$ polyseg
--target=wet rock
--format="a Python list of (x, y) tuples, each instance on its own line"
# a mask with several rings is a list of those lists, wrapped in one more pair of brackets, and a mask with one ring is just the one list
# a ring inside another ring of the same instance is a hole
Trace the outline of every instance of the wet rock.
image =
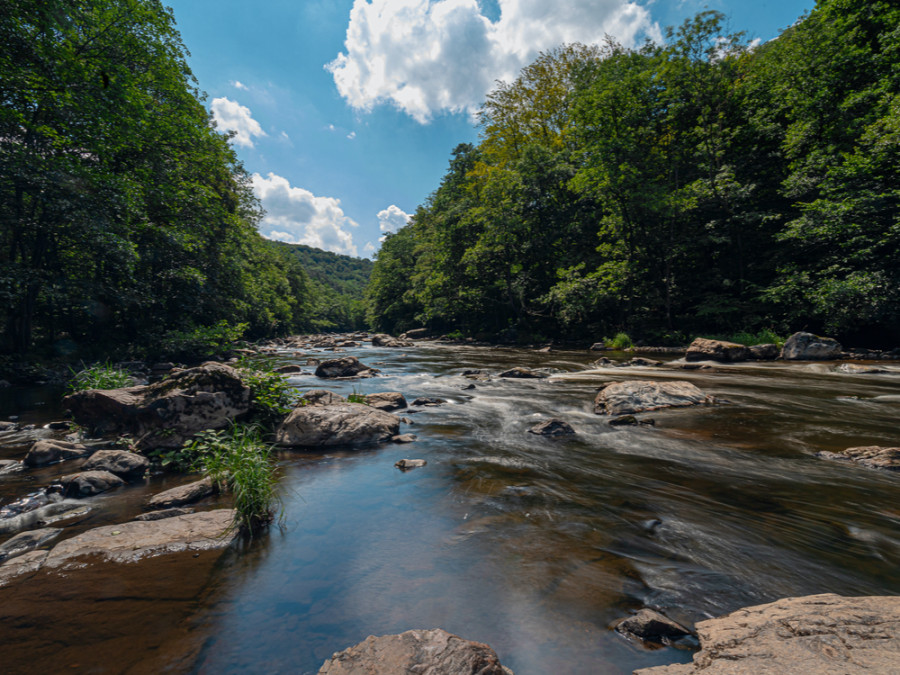
[(575, 434), (575, 430), (566, 422), (562, 420), (554, 418), (540, 423), (530, 428), (528, 432), (532, 434), (546, 436), (555, 436)]
[(776, 360), (781, 352), (776, 344), (769, 343), (765, 344), (748, 346), (749, 352), (748, 358), (752, 360)]
[(869, 468), (893, 471), (900, 471), (900, 447), (863, 446), (848, 448), (839, 452), (822, 451), (817, 453), (818, 457), (831, 460), (852, 462)]
[(0, 460), (0, 476), (21, 471), (24, 467), (24, 463), (13, 460)]
[(91, 452), (89, 448), (81, 444), (58, 440), (39, 440), (34, 443), (23, 460), (25, 465), (29, 467), (43, 466), (66, 460), (77, 459), (88, 456)]
[(417, 440), (417, 436), (415, 434), (411, 434), (407, 434), (397, 435), (391, 438), (391, 441), (395, 443), (400, 443), (402, 444), (415, 442)]
[(11, 452), (27, 452), (36, 441), (53, 438), (56, 434), (52, 430), (46, 429), (24, 428), (15, 427), (6, 431), (0, 431), (0, 447)]
[(621, 619), (614, 623), (612, 627), (618, 632), (627, 636), (635, 637), (641, 640), (652, 642), (665, 642), (689, 635), (691, 631), (687, 628), (656, 611), (644, 608), (634, 615)]
[(120, 450), (101, 450), (92, 455), (82, 467), (83, 470), (101, 470), (110, 472), (128, 481), (136, 480), (142, 477), (150, 465), (149, 459), (137, 453)]
[(691, 383), (683, 381), (659, 382), (634, 380), (609, 384), (599, 392), (594, 402), (594, 412), (598, 414), (617, 415), (625, 415), (646, 411), (672, 407), (681, 407), (712, 403), (712, 398), (706, 395)]
[(701, 647), (690, 664), (663, 666), (635, 671), (635, 675), (757, 675), (765, 674), (862, 675), (895, 675), (900, 661), (900, 596), (878, 597), (842, 597), (831, 593), (804, 597), (783, 599), (772, 603), (741, 609), (726, 616), (700, 622), (696, 625)]
[(681, 364), (680, 368), (684, 370), (712, 370), (711, 366), (707, 364), (692, 363)]
[(89, 512), (89, 508), (75, 502), (61, 501), (60, 495), (51, 495), (52, 499), (57, 501), (45, 502), (41, 505), (22, 513), (4, 518), (0, 518), (0, 535), (18, 532), (38, 526), (46, 525)]
[(546, 375), (524, 367), (515, 367), (499, 374), (499, 377), (507, 378), (530, 379), (538, 379), (547, 377)]
[(194, 509), (190, 508), (169, 508), (150, 512), (136, 516), (133, 520), (142, 521), (154, 521), (174, 517), (186, 515), (194, 513)]
[(304, 447), (366, 444), (389, 440), (398, 434), (400, 420), (394, 415), (362, 404), (352, 403), (335, 403), (337, 404), (300, 407), (294, 409), (276, 430), (276, 441), (277, 445)]
[(747, 360), (750, 354), (749, 349), (744, 345), (725, 341), (696, 338), (686, 350), (685, 360), (689, 362), (703, 361), (736, 362)]
[(401, 459), (395, 463), (395, 467), (403, 471), (411, 470), (411, 469), (424, 467), (427, 463), (426, 460), (420, 459)]
[(59, 482), (63, 485), (66, 497), (81, 498), (98, 494), (126, 484), (123, 480), (114, 474), (107, 471), (95, 470), (70, 474), (62, 477)]
[(821, 337), (805, 332), (798, 332), (789, 337), (782, 348), (780, 356), (785, 360), (821, 360), (838, 358), (842, 351), (842, 346), (833, 338)]
[(66, 397), (63, 402), (71, 411), (77, 423), (88, 426), (94, 433), (128, 435), (138, 438), (140, 447), (179, 448), (189, 438), (199, 431), (221, 428), (228, 425), (232, 419), (249, 411), (250, 391), (236, 370), (223, 364), (209, 362), (197, 367), (177, 372), (168, 379), (150, 385), (111, 390), (90, 390), (78, 392)]
[(412, 340), (425, 338), (430, 335), (430, 330), (427, 328), (418, 328), (409, 330), (400, 336), (401, 339), (408, 339)]
[(283, 375), (294, 375), (303, 373), (303, 368), (298, 365), (286, 365), (274, 369), (274, 372)]
[(194, 503), (215, 493), (215, 487), (211, 479), (208, 477), (203, 479), (165, 491), (151, 497), (145, 504), (146, 510), (158, 510), (181, 506)]
[(479, 369), (469, 369), (462, 372), (462, 376), (468, 379), (479, 381), (486, 381), (490, 380), (490, 374), (483, 370)]
[(5, 431), (14, 431), (17, 427), (17, 423), (12, 421), (7, 421), (3, 420), (5, 421), (0, 421), (0, 432)]
[(476, 385), (472, 384), (471, 384), (464, 386), (460, 389), (465, 390), (472, 390), (476, 389)]
[(411, 406), (422, 407), (436, 407), (446, 403), (446, 400), (438, 398), (430, 397), (419, 397), (414, 400), (411, 404)]
[(388, 412), (409, 407), (405, 398), (400, 392), (382, 392), (371, 394), (365, 396), (365, 404), (371, 407)]
[(0, 508), (0, 522), (11, 518), (34, 510), (54, 502), (60, 501), (61, 497), (57, 494), (51, 492), (46, 489), (41, 489), (18, 499)]
[(466, 640), (439, 629), (429, 630), (411, 630), (401, 634), (377, 637), (371, 636), (361, 643), (333, 655), (318, 671), (318, 675), (392, 675), (398, 673), (419, 673), (430, 675), (512, 675), (512, 671), (503, 667), (494, 651), (487, 645)]
[(364, 377), (370, 377), (379, 372), (378, 370), (361, 363), (356, 357), (348, 356), (343, 358), (326, 360), (319, 364), (315, 372), (316, 377), (325, 378)]
[(655, 426), (655, 420), (651, 418), (638, 419), (633, 415), (622, 415), (609, 421), (609, 426), (639, 426), (637, 425), (651, 426)]
[(598, 342), (591, 345), (590, 350), (592, 351), (605, 351), (606, 349), (606, 344), (603, 342)]
[(72, 427), (72, 423), (68, 421), (56, 421), (48, 423), (43, 427), (53, 431), (67, 431)]
[(377, 334), (372, 337), (371, 341), (373, 347), (378, 347), (397, 348), (414, 346), (412, 342), (408, 340), (402, 340), (386, 334)]
[(328, 405), (341, 402), (346, 402), (345, 398), (328, 390), (320, 389), (316, 389), (305, 392), (302, 396), (302, 399), (306, 401), (308, 405)]
[(628, 363), (629, 366), (646, 367), (654, 367), (663, 366), (662, 362), (655, 360), (645, 358), (641, 357), (636, 357), (631, 359)]
[(864, 365), (849, 363), (844, 363), (837, 367), (838, 372), (853, 374), (882, 374), (890, 372), (888, 370), (874, 366)]
[(55, 538), (63, 531), (62, 528), (44, 528), (21, 533), (17, 535), (0, 545), (0, 562), (22, 555), (36, 549)]

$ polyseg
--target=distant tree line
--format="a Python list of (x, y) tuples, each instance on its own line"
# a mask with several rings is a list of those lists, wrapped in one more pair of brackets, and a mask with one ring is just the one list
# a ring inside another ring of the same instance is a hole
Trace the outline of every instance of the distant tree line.
[(610, 39), (601, 46), (568, 45), (542, 54), (511, 83), (500, 83), (487, 97), (480, 112), (481, 143), (456, 147), (444, 180), (403, 229), (388, 236), (377, 257), (367, 295), (368, 318), (375, 328), (395, 332), (421, 325), (469, 334), (588, 337), (625, 331), (647, 339), (681, 341), (699, 333), (722, 334), (771, 328), (782, 331), (804, 328), (872, 342), (900, 340), (900, 4), (890, 0), (819, 0), (815, 9), (768, 44), (750, 45), (742, 34), (727, 34), (721, 13), (704, 12), (668, 33), (666, 43), (627, 48)]

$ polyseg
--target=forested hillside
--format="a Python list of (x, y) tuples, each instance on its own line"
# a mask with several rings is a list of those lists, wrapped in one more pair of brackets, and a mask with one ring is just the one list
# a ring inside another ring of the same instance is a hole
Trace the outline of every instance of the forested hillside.
[(186, 52), (169, 11), (157, 0), (6, 0), (0, 13), (0, 228), (0, 320), (3, 350), (24, 352), (36, 347), (50, 353), (87, 353), (123, 343), (150, 350), (196, 338), (254, 336), (309, 329), (311, 282), (294, 257), (259, 236), (256, 226), (260, 213), (246, 174), (224, 136), (215, 130), (186, 61)]
[(819, 0), (816, 9), (768, 44), (752, 45), (740, 34), (725, 34), (723, 16), (706, 11), (669, 34), (666, 44), (629, 49), (611, 40), (599, 46), (568, 45), (542, 55), (513, 82), (500, 84), (487, 98), (480, 113), (481, 143), (456, 147), (443, 181), (405, 228), (387, 238), (378, 255), (368, 293), (368, 317), (378, 329), (396, 332), (418, 325), (467, 333), (516, 336), (597, 336), (623, 330), (645, 339), (683, 341), (696, 334), (772, 328), (782, 331), (804, 328), (877, 343), (900, 340), (900, 4), (887, 0)]
[(373, 266), (372, 261), (334, 253), (300, 244), (280, 244), (297, 260), (310, 278), (313, 289), (314, 304), (312, 318), (316, 328), (320, 330), (358, 330), (366, 328), (364, 297)]

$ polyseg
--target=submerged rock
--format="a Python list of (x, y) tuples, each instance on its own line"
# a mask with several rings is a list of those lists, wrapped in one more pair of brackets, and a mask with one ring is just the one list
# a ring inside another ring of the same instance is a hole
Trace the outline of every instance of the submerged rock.
[(84, 471), (95, 470), (101, 470), (110, 472), (128, 481), (136, 480), (142, 477), (150, 465), (149, 459), (139, 454), (122, 450), (101, 450), (92, 455), (82, 467)]
[(634, 380), (609, 384), (599, 392), (594, 402), (594, 410), (596, 414), (623, 415), (671, 407), (681, 407), (712, 403), (712, 398), (704, 393), (691, 383), (683, 381), (659, 382)]
[(427, 461), (423, 459), (402, 459), (397, 461), (394, 466), (402, 471), (405, 471), (426, 466)]
[(530, 428), (528, 432), (536, 435), (549, 436), (571, 435), (576, 433), (572, 426), (562, 420), (554, 418), (540, 423)]
[(839, 452), (819, 451), (816, 456), (826, 459), (831, 460), (852, 462), (869, 468), (893, 471), (900, 471), (900, 447), (865, 446), (848, 448)]
[(499, 374), (499, 377), (507, 378), (528, 379), (539, 379), (548, 377), (546, 375), (524, 367), (515, 367)]
[(502, 666), (496, 654), (488, 645), (463, 639), (440, 629), (427, 630), (411, 630), (398, 635), (370, 636), (364, 641), (341, 652), (336, 653), (318, 670), (318, 675), (393, 675), (399, 673), (420, 673), (424, 675), (512, 675), (512, 671)]
[(436, 407), (446, 403), (446, 400), (438, 398), (430, 397), (418, 397), (409, 405), (419, 407)]
[(149, 498), (144, 506), (148, 510), (156, 510), (172, 508), (194, 503), (215, 493), (215, 484), (207, 477), (200, 480), (170, 489)]
[(685, 360), (689, 362), (701, 361), (736, 362), (743, 361), (749, 358), (750, 350), (744, 345), (725, 341), (696, 338), (686, 350)]
[(80, 515), (86, 515), (91, 509), (74, 501), (62, 501), (59, 495), (50, 496), (57, 501), (52, 501), (25, 512), (5, 518), (0, 518), (0, 535), (8, 534), (25, 530), (38, 526), (46, 525)]
[(647, 426), (655, 426), (655, 420), (651, 418), (639, 419), (632, 415), (621, 415), (623, 416), (616, 417), (610, 420), (608, 424), (611, 426), (636, 426), (640, 425)]
[(44, 439), (36, 441), (31, 447), (23, 460), (25, 465), (29, 467), (43, 466), (62, 461), (87, 457), (92, 451), (84, 445), (60, 440)]
[(63, 531), (62, 528), (44, 528), (21, 533), (17, 535), (0, 545), (0, 562), (11, 559), (29, 552), (39, 547), (55, 538)]
[(382, 392), (380, 393), (375, 393), (365, 396), (365, 403), (369, 406), (381, 410), (390, 412), (390, 411), (402, 409), (408, 407), (407, 401), (401, 392)]
[(210, 362), (197, 367), (178, 372), (167, 379), (150, 385), (111, 390), (89, 390), (77, 392), (65, 398), (62, 403), (71, 410), (76, 421), (92, 429), (96, 433), (134, 436), (142, 448), (153, 447), (178, 448), (189, 438), (199, 431), (223, 428), (234, 418), (250, 410), (250, 389), (243, 383), (237, 370), (223, 364)]
[(0, 431), (0, 447), (11, 452), (27, 452), (33, 445), (36, 441), (53, 438), (57, 433), (48, 429), (23, 428), (15, 427), (5, 431)]
[(781, 351), (781, 358), (785, 360), (820, 360), (835, 359), (839, 357), (842, 351), (842, 347), (839, 342), (831, 338), (821, 337), (805, 332), (798, 332), (789, 337), (784, 344)]
[(174, 507), (161, 510), (154, 511), (136, 516), (133, 520), (140, 521), (153, 521), (195, 513), (193, 508), (176, 508)]
[(362, 404), (352, 403), (338, 403), (329, 405), (306, 406), (295, 408), (279, 426), (276, 431), (276, 444), (283, 446), (293, 446), (306, 447), (366, 444), (389, 440), (398, 434), (400, 421), (395, 415)]
[(700, 622), (696, 625), (701, 647), (691, 663), (656, 667), (635, 671), (635, 675), (745, 675), (777, 674), (895, 675), (900, 658), (900, 597), (842, 597), (831, 593), (804, 597), (783, 599), (772, 603), (745, 608), (722, 617)]
[(408, 433), (406, 434), (397, 435), (391, 438), (391, 442), (403, 444), (415, 442), (417, 440), (417, 436), (414, 434)]
[(638, 638), (645, 641), (654, 642), (664, 642), (680, 638), (691, 634), (690, 630), (660, 613), (651, 609), (645, 608), (633, 615), (616, 621), (612, 627), (621, 634)]
[(66, 475), (59, 479), (64, 488), (67, 497), (79, 498), (95, 495), (126, 484), (123, 480), (109, 471), (93, 470)]
[(328, 379), (350, 377), (371, 377), (380, 371), (362, 363), (355, 357), (349, 356), (343, 358), (326, 360), (319, 364), (314, 374), (318, 377)]
[(874, 366), (864, 365), (849, 363), (844, 363), (837, 367), (838, 372), (850, 374), (884, 374), (890, 372), (888, 370)]

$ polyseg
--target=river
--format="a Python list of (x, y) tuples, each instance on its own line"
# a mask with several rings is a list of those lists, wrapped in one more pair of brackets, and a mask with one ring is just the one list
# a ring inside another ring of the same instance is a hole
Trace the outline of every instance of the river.
[[(863, 445), (899, 445), (900, 367), (889, 363), (886, 375), (837, 373), (834, 363), (746, 363), (689, 371), (656, 367), (592, 368), (597, 353), (466, 347), (424, 343), (403, 350), (364, 347), (347, 351), (383, 371), (379, 378), (332, 382), (301, 375), (290, 380), (298, 389), (327, 388), (341, 394), (401, 391), (409, 401), (421, 396), (443, 398), (446, 404), (402, 411), (418, 441), (349, 451), (278, 453), (285, 524), (239, 550), (217, 555), (177, 555), (125, 566), (97, 565), (80, 575), (36, 577), (25, 584), (0, 588), (0, 671), (23, 672), (40, 668), (84, 672), (315, 673), (329, 655), (369, 636), (435, 627), (490, 644), (517, 675), (629, 673), (636, 668), (691, 660), (690, 649), (646, 649), (609, 630), (609, 623), (647, 605), (687, 624), (780, 597), (832, 592), (847, 595), (900, 594), (900, 476), (817, 458), (814, 452)], [(718, 405), (654, 412), (655, 426), (613, 427), (590, 410), (599, 384), (628, 379), (687, 379), (721, 401)], [(160, 478), (93, 499), (104, 504), (71, 532), (138, 514), (141, 500), (162, 487)], [(549, 379), (472, 381), (461, 374), (467, 368), (497, 373), (513, 366), (551, 369)], [(568, 421), (578, 433), (553, 439), (526, 433), (531, 426), (552, 416)], [(24, 420), (50, 418), (58, 411), (50, 403), (22, 412)], [(393, 467), (400, 458), (425, 458), (427, 466), (404, 473)]]

